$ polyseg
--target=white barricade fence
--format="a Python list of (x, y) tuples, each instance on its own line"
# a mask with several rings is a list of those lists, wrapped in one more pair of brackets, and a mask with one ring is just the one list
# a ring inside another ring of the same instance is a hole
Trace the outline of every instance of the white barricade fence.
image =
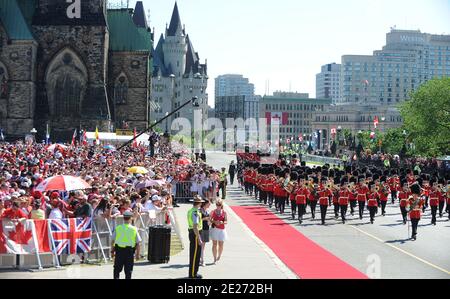
[[(24, 254), (0, 254), (0, 269), (25, 268), (29, 268), (58, 267), (80, 262), (83, 255), (86, 263), (98, 262), (105, 263), (111, 260), (111, 251), (112, 235), (117, 225), (123, 224), (123, 216), (119, 216), (114, 218), (106, 218), (102, 216), (98, 216), (92, 219), (92, 223), (91, 250), (84, 254), (80, 254), (72, 255), (62, 254), (58, 256), (53, 252), (47, 253), (38, 253), (34, 247), (34, 253)], [(166, 211), (160, 214), (152, 210), (148, 212), (139, 214), (132, 222), (138, 228), (138, 232), (142, 240), (141, 247), (141, 257), (146, 257), (148, 252), (149, 227), (159, 225), (166, 225), (166, 213), (168, 221), (173, 233), (177, 234), (181, 241), (181, 234), (177, 224), (172, 208), (168, 208)], [(49, 229), (49, 239), (54, 248), (54, 241)], [(78, 257), (74, 262), (74, 256)], [(50, 227), (50, 220), (48, 224)]]
[(327, 163), (331, 165), (340, 165), (342, 166), (344, 164), (342, 160), (341, 159), (329, 157), (319, 156), (305, 154), (303, 155), (302, 156), (302, 161), (314, 163), (315, 162), (326, 164)]

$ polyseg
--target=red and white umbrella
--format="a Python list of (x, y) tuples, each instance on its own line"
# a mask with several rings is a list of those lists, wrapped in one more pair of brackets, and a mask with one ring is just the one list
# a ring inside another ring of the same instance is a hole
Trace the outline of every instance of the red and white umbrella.
[(184, 157), (182, 158), (181, 158), (176, 161), (176, 165), (187, 165), (192, 164), (192, 161)]
[(88, 189), (92, 187), (85, 181), (79, 177), (71, 176), (60, 175), (45, 179), (44, 181), (37, 186), (35, 190), (43, 192), (48, 191), (70, 191)]
[(53, 144), (48, 147), (47, 146), (47, 150), (53, 152), (57, 150), (62, 151), (68, 150), (67, 149), (68, 147), (64, 145), (60, 144)]

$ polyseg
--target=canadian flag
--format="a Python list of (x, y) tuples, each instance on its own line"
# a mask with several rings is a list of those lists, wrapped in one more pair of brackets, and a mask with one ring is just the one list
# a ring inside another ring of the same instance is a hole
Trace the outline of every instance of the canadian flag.
[(86, 130), (83, 130), (82, 140), (82, 144), (85, 146), (88, 145), (87, 137), (86, 133), (87, 134)]
[(30, 220), (20, 221), (16, 223), (9, 220), (2, 220), (0, 227), (0, 254), (21, 254), (44, 253), (51, 252), (49, 243), (47, 220)]
[(134, 128), (134, 132), (133, 137), (134, 138), (132, 146), (133, 148), (137, 148), (138, 147), (137, 140), (135, 139), (137, 135), (136, 130), (136, 128)]
[(303, 135), (300, 133), (298, 138), (301, 143), (303, 140)]

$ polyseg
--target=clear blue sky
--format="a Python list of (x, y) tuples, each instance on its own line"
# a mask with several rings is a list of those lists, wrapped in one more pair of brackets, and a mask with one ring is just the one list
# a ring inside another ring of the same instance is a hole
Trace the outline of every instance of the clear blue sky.
[[(181, 20), (191, 38), (194, 48), (199, 54), (202, 61), (207, 58), (210, 79), (208, 88), (210, 106), (214, 101), (214, 78), (221, 74), (230, 73), (242, 74), (255, 84), (257, 94), (264, 95), (266, 80), (270, 80), (270, 92), (277, 90), (289, 90), (308, 93), (315, 96), (315, 76), (320, 70), (321, 65), (333, 62), (340, 63), (342, 54), (372, 54), (372, 50), (381, 49), (385, 42), (385, 36), (392, 26), (396, 25), (398, 29), (419, 29), (423, 32), (438, 34), (450, 34), (450, 0), (442, 0), (284, 0), (178, 0)], [(150, 11), (151, 27), (156, 29), (156, 39), (164, 32), (166, 23), (169, 23), (175, 1), (169, 0), (143, 0), (145, 9)], [(135, 1), (131, 0), (129, 5), (134, 7)]]

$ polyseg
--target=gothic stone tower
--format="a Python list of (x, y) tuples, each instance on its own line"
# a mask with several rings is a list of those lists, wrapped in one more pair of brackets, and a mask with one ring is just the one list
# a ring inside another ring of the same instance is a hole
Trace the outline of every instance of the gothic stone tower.
[(59, 0), (39, 0), (37, 5), (32, 24), (33, 34), (39, 45), (36, 62), (36, 80), (37, 92), (36, 97), (35, 124), (38, 131), (44, 132), (47, 123), (51, 127), (52, 136), (66, 141), (76, 128), (81, 128), (93, 131), (97, 125), (100, 131), (109, 131), (111, 116), (106, 85), (107, 75), (109, 36), (106, 20), (106, 0), (78, 0), (81, 4), (79, 18), (68, 15), (68, 7), (74, 4)]

